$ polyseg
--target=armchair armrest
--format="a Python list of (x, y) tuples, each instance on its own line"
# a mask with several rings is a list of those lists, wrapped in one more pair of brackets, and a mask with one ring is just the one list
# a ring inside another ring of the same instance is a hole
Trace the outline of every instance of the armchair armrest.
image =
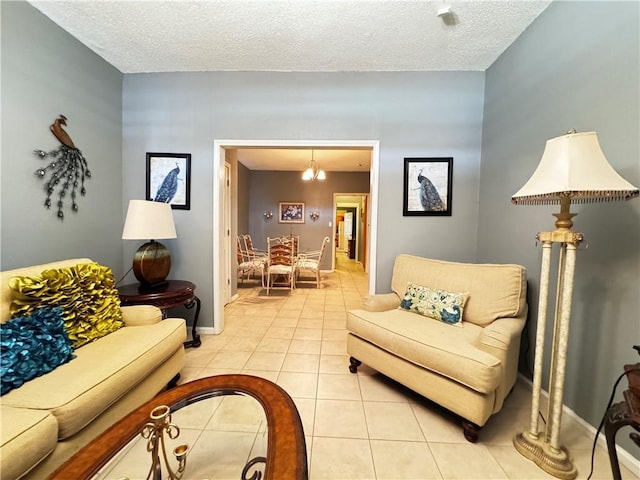
[(159, 323), (162, 319), (162, 311), (157, 307), (150, 305), (136, 305), (132, 306), (122, 306), (121, 309), (124, 323), (126, 327), (135, 326), (141, 326)]
[(527, 314), (527, 308), (519, 317), (500, 318), (484, 328), (478, 339), (477, 348), (499, 359), (503, 367), (502, 370), (503, 379), (497, 390), (497, 410), (502, 407), (502, 402), (516, 381), (518, 368), (518, 361), (520, 346), (520, 336), (526, 322)]
[(509, 318), (499, 318), (484, 328), (479, 338), (479, 348), (498, 357), (504, 356), (495, 350), (504, 352), (508, 351), (514, 340), (519, 337), (524, 327), (524, 318), (515, 317)]
[(400, 306), (400, 299), (397, 294), (393, 293), (368, 295), (364, 297), (363, 304), (363, 309), (369, 311), (383, 311), (395, 309)]

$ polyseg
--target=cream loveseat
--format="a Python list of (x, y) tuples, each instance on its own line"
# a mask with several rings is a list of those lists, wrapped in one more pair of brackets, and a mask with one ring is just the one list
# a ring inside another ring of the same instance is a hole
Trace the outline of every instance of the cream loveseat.
[[(471, 264), (441, 261), (400, 254), (395, 261), (391, 286), (393, 293), (372, 295), (365, 298), (362, 309), (348, 311), (347, 321), (347, 350), (351, 358), (350, 372), (355, 373), (362, 362), (462, 417), (464, 436), (471, 442), (477, 441), (479, 430), (493, 414), (498, 412), (516, 380), (521, 332), (525, 324), (527, 314), (525, 269), (517, 265)], [(451, 292), (468, 293), (460, 324), (452, 325), (399, 307), (410, 283)]]
[[(185, 323), (183, 319), (162, 319), (161, 310), (151, 306), (121, 307), (124, 326), (73, 351), (75, 358), (36, 378), (30, 380), (0, 397), (1, 442), (0, 451), (1, 460), (0, 477), (4, 480), (11, 480), (19, 478), (44, 479), (82, 447), (115, 422), (165, 388), (178, 375), (184, 364)], [(0, 276), (1, 309), (0, 322), (7, 322), (10, 315), (10, 305), (15, 294), (9, 287), (10, 278), (18, 276), (38, 276), (45, 270), (62, 268), (93, 262), (88, 259), (73, 259), (42, 265), (2, 272)]]

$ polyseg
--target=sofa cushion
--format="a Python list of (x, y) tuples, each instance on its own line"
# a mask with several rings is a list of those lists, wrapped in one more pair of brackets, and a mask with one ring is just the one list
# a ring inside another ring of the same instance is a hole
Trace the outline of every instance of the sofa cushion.
[(482, 326), (488, 325), (498, 318), (519, 316), (526, 307), (526, 272), (523, 266), (508, 264), (472, 264), (442, 261), (401, 254), (395, 259), (391, 289), (402, 299), (408, 282), (416, 283), (454, 292), (469, 292), (469, 298), (465, 306), (463, 320)]
[(64, 314), (66, 328), (74, 348), (78, 348), (83, 345), (115, 331), (123, 326), (120, 302), (113, 274), (110, 268), (96, 263), (82, 263), (68, 267), (43, 270), (39, 275), (16, 276), (10, 279), (9, 284), (14, 296), (10, 308), (12, 316), (24, 315), (44, 306), (59, 306)]
[(18, 388), (25, 382), (51, 371), (60, 365), (71, 360), (74, 356), (64, 325), (61, 309), (57, 307), (36, 310), (32, 315), (15, 318), (0, 325), (0, 378), (1, 384), (0, 395), (4, 395), (14, 388)]
[(58, 434), (60, 439), (68, 438), (80, 430), (132, 388), (143, 380), (160, 364), (181, 348), (186, 336), (184, 319), (166, 319), (157, 324), (146, 326), (124, 327), (109, 335), (75, 350), (76, 359), (43, 376), (26, 383), (18, 389), (14, 389), (2, 398), (3, 405), (49, 411), (55, 416), (59, 426)]
[(0, 464), (0, 478), (7, 479), (18, 478), (30, 470), (44, 459), (57, 447), (57, 423), (55, 417), (48, 412), (35, 410), (13, 408), (2, 405), (0, 409), (0, 446), (3, 460)]
[(451, 292), (444, 290), (435, 289), (409, 282), (405, 293), (401, 301), (399, 308), (418, 313), (425, 316), (453, 325), (460, 326), (462, 321), (464, 306), (468, 297), (468, 293)]
[(382, 312), (370, 312), (362, 310), (349, 310), (347, 318), (347, 329), (353, 334), (412, 363), (451, 379), (481, 393), (489, 393), (495, 390), (502, 378), (502, 364), (497, 358), (476, 348), (476, 343), (483, 328), (465, 321), (460, 328), (455, 328), (433, 319), (423, 317), (400, 309)]

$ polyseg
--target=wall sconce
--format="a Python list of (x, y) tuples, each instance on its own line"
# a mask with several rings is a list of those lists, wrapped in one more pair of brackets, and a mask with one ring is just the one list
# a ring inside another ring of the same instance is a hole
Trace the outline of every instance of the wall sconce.
[(265, 211), (263, 214), (264, 218), (267, 220), (271, 219), (273, 216), (273, 212), (271, 211)]
[(317, 211), (312, 211), (310, 214), (310, 218), (315, 222), (319, 217), (319, 212)]

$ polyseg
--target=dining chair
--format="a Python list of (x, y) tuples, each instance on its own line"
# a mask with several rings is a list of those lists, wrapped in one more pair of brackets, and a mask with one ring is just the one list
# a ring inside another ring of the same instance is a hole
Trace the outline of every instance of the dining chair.
[(272, 240), (277, 240), (283, 243), (289, 243), (292, 245), (294, 258), (297, 257), (299, 250), (299, 235), (293, 235), (283, 235), (279, 237), (271, 237)]
[(244, 243), (245, 250), (249, 257), (262, 259), (266, 262), (267, 252), (263, 250), (259, 250), (254, 247), (251, 235), (247, 234), (242, 235), (242, 239)]
[(237, 252), (238, 272), (238, 276), (243, 284), (245, 279), (248, 279), (257, 272), (260, 273), (261, 283), (264, 288), (264, 274), (266, 262), (266, 257), (261, 258), (247, 251), (243, 236), (237, 236)]
[(295, 272), (296, 280), (299, 276), (301, 271), (307, 271), (312, 273), (316, 279), (316, 287), (320, 288), (320, 266), (327, 247), (330, 242), (330, 239), (327, 235), (322, 242), (320, 250), (302, 253), (299, 254), (297, 259)]
[(292, 291), (294, 287), (295, 273), (296, 264), (293, 253), (293, 242), (289, 241), (284, 241), (280, 238), (267, 238), (268, 252), (268, 259), (266, 267), (266, 282), (267, 296), (272, 288), (283, 288), (281, 287), (273, 287), (277, 277), (283, 277), (285, 286)]
[(298, 256), (299, 252), (299, 235), (290, 235), (288, 238), (291, 243), (292, 241), (293, 250), (293, 254), (294, 258)]

